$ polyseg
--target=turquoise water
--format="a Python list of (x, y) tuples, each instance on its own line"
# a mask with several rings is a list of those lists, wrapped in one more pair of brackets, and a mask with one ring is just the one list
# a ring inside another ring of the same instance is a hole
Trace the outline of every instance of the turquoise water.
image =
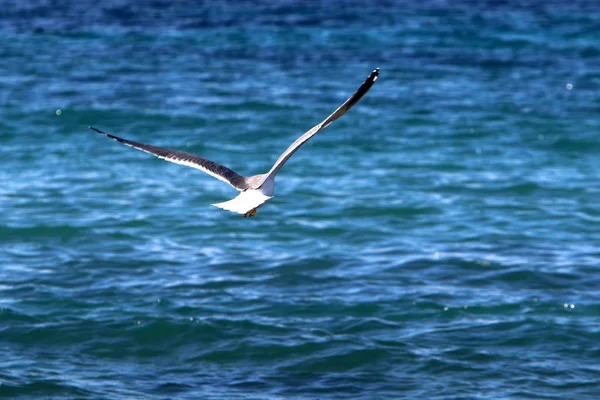
[[(0, 397), (27, 399), (590, 399), (600, 398), (600, 186), (597, 179), (600, 166), (600, 7), (595, 1), (565, 2), (420, 2), (416, 4), (333, 2), (270, 5), (266, 2), (201, 6), (185, 1), (128, 5), (123, 1), (5, 1), (0, 14)], [(363, 100), (294, 155), (278, 175), (275, 196), (249, 220), (209, 205), (233, 198), (237, 191), (197, 170), (169, 163), (111, 141), (87, 129), (89, 124), (128, 139), (200, 154), (247, 176), (266, 172), (285, 148), (344, 101), (376, 66), (382, 75)]]

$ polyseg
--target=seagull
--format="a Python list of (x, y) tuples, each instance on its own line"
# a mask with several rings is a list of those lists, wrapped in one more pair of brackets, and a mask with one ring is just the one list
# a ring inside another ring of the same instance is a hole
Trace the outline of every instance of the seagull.
[(229, 184), (234, 188), (241, 192), (238, 196), (228, 201), (211, 205), (222, 209), (241, 214), (245, 217), (251, 217), (255, 215), (258, 208), (274, 196), (275, 176), (290, 157), (305, 143), (311, 138), (349, 110), (364, 96), (378, 78), (380, 68), (376, 68), (354, 94), (324, 120), (302, 135), (287, 148), (267, 173), (248, 177), (243, 176), (226, 167), (215, 162), (194, 154), (153, 146), (125, 139), (112, 135), (90, 126), (89, 128), (95, 131), (130, 147), (146, 152), (168, 161), (198, 169), (216, 178)]

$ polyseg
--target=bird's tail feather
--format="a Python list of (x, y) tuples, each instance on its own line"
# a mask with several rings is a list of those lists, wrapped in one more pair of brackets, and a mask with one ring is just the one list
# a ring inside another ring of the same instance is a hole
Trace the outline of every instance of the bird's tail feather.
[(241, 214), (245, 214), (253, 209), (258, 207), (267, 201), (273, 196), (268, 196), (264, 195), (261, 191), (257, 190), (248, 190), (241, 192), (238, 196), (231, 200), (222, 203), (212, 204), (213, 206), (217, 207), (233, 212)]

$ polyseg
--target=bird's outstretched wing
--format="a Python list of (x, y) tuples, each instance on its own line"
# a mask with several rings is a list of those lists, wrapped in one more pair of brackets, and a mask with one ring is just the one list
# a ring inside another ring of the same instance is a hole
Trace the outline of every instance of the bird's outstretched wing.
[(242, 191), (247, 189), (248, 185), (245, 177), (240, 175), (228, 168), (217, 163), (194, 154), (153, 146), (125, 139), (109, 134), (90, 126), (89, 128), (112, 139), (131, 147), (154, 155), (162, 159), (175, 163), (187, 166), (201, 170), (214, 177), (229, 184), (238, 190)]
[(265, 176), (262, 183), (269, 177), (274, 176), (290, 157), (307, 141), (316, 134), (325, 128), (334, 121), (343, 115), (355, 105), (367, 92), (372, 86), (377, 79), (379, 74), (379, 68), (376, 68), (354, 94), (349, 98), (329, 116), (326, 119), (315, 126), (301, 136), (290, 146), (286, 149), (284, 153), (280, 156), (271, 169)]

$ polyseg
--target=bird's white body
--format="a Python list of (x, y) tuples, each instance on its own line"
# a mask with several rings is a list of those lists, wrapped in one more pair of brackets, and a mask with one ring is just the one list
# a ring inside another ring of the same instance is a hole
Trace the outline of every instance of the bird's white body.
[(226, 210), (244, 215), (260, 206), (273, 197), (274, 193), (274, 177), (269, 177), (259, 189), (248, 189), (242, 192), (235, 198), (226, 202), (211, 204), (214, 206)]

